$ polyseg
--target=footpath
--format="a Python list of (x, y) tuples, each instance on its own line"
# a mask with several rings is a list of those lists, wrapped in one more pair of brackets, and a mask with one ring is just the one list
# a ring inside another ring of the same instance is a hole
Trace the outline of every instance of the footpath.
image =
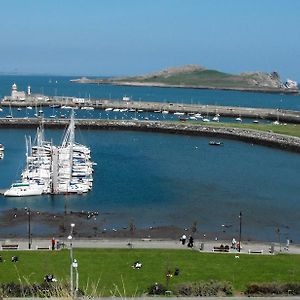
[[(178, 240), (148, 239), (147, 238), (141, 239), (119, 239), (115, 238), (109, 239), (101, 239), (79, 238), (73, 237), (72, 242), (72, 247), (75, 248), (117, 248), (122, 249), (120, 248), (147, 249), (191, 249), (187, 247), (187, 244), (184, 245)], [(267, 255), (275, 253), (283, 253), (300, 254), (300, 245), (296, 245), (292, 244), (288, 245), (276, 243), (245, 242), (244, 242), (241, 242), (241, 253), (254, 254), (265, 254)], [(239, 254), (238, 249), (231, 249), (231, 241), (223, 241), (219, 240), (215, 241), (199, 241), (195, 240), (194, 245), (192, 249), (200, 252), (213, 252), (213, 248), (217, 248), (216, 252), (223, 252), (218, 250), (222, 244), (224, 246), (229, 245), (229, 253)], [(18, 250), (28, 250), (29, 246), (29, 241), (26, 239), (0, 239), (0, 245), (18, 245)], [(31, 249), (34, 250), (51, 248), (51, 239), (33, 239), (31, 242)], [(61, 248), (70, 248), (70, 241), (67, 239), (57, 241)]]

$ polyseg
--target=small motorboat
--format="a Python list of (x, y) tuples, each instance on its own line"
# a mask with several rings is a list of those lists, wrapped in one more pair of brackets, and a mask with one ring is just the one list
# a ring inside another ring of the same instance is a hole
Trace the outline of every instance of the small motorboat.
[(211, 141), (210, 140), (209, 145), (214, 146), (223, 146), (224, 145), (223, 142), (219, 141)]

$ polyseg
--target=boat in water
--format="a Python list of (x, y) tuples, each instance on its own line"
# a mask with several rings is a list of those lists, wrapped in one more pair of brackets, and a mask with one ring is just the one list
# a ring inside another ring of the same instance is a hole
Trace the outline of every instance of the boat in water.
[(75, 127), (74, 112), (72, 111), (69, 125), (64, 135), (62, 144), (58, 146), (53, 145), (52, 142), (46, 141), (44, 137), (44, 132), (43, 123), (38, 127), (35, 140), (32, 146), (31, 137), (25, 137), (26, 145), (26, 166), (21, 175), (21, 182), (15, 183), (4, 194), (4, 196), (13, 196), (17, 197), (28, 196), (32, 196), (44, 194), (66, 194), (73, 193), (82, 194), (91, 190), (93, 183), (93, 163), (91, 160), (91, 150), (86, 146), (75, 142)]
[(5, 149), (3, 145), (1, 143), (0, 146), (0, 160), (4, 158), (4, 149)]
[(43, 186), (36, 183), (30, 182), (20, 182), (12, 184), (11, 188), (6, 191), (5, 190), (4, 196), (9, 197), (16, 197), (33, 196), (37, 196), (42, 194), (43, 192)]
[(214, 146), (223, 146), (224, 145), (223, 142), (217, 141), (211, 141), (210, 140), (209, 145)]

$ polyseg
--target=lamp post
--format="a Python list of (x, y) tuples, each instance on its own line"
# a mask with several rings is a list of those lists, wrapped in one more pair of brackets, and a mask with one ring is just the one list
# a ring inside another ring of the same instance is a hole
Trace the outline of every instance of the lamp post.
[(76, 274), (75, 287), (75, 297), (77, 297), (78, 290), (79, 278), (78, 267), (78, 263), (76, 259), (74, 259), (72, 265), (72, 266), (75, 270)]
[(280, 253), (282, 249), (281, 248), (281, 232), (279, 226), (276, 230), (276, 232), (278, 235), (278, 243), (279, 241)]
[(30, 208), (25, 207), (25, 210), (27, 214), (28, 218), (28, 248), (30, 251), (31, 247), (31, 212)]
[(240, 210), (239, 219), (239, 245), (238, 250), (240, 253), (241, 247), (241, 242), (242, 226), (242, 213)]
[(70, 242), (70, 259), (71, 263), (70, 268), (70, 288), (71, 295), (72, 299), (74, 296), (74, 292), (73, 275), (73, 244), (72, 246), (73, 233), (75, 225), (76, 224), (72, 223), (70, 224), (71, 228), (70, 233), (68, 237), (68, 239)]

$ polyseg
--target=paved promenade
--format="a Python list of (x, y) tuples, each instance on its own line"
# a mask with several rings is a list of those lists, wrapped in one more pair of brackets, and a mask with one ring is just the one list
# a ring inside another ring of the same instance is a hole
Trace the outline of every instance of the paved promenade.
[[(186, 246), (188, 245), (182, 245), (179, 240), (145, 239), (87, 239), (76, 239), (76, 237), (72, 240), (73, 247), (78, 248), (120, 248), (149, 249), (173, 249), (192, 250)], [(244, 242), (242, 245), (241, 253), (253, 254), (254, 255), (259, 255), (263, 254), (270, 255), (270, 251), (271, 243), (266, 243)], [(201, 242), (196, 240), (194, 244), (193, 250), (201, 252), (212, 252), (214, 247), (218, 247), (222, 244), (225, 245), (230, 245), (230, 241), (210, 241)], [(274, 244), (274, 253), (283, 253), (300, 254), (300, 245), (289, 245), (288, 250), (285, 244)], [(28, 239), (1, 239), (0, 241), (1, 245), (6, 244), (18, 244), (20, 250), (28, 250)], [(50, 247), (51, 243), (51, 239), (32, 239), (31, 249), (44, 248)], [(67, 239), (59, 241), (65, 243), (65, 247), (69, 247), (69, 241)], [(234, 249), (230, 249), (230, 253), (238, 254), (238, 251)], [(202, 242), (204, 243), (204, 249), (200, 250)]]

